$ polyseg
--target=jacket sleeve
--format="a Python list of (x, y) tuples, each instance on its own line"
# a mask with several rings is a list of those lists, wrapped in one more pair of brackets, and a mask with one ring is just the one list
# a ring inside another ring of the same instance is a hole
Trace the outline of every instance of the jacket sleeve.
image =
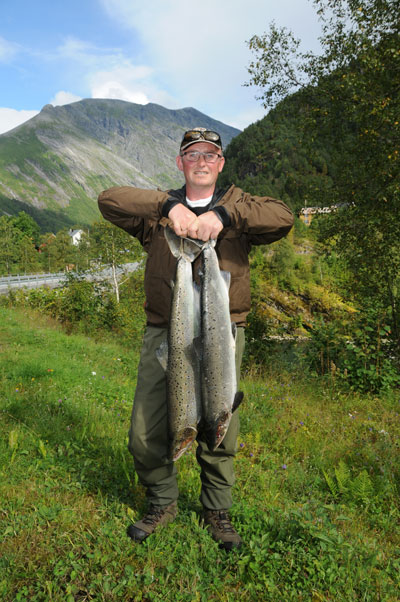
[(236, 194), (232, 194), (230, 199), (223, 204), (231, 220), (231, 227), (236, 230), (241, 234), (246, 234), (251, 244), (268, 244), (278, 240), (286, 235), (292, 228), (294, 221), (294, 217), (292, 212), (284, 202), (268, 197), (263, 197), (253, 196), (236, 188)]
[(130, 234), (138, 238), (143, 244), (144, 232), (146, 224), (158, 222), (162, 217), (162, 207), (168, 196), (168, 192), (141, 189), (132, 187), (125, 186), (123, 187), (114, 187), (100, 193), (98, 200), (99, 209), (105, 219), (120, 227)]

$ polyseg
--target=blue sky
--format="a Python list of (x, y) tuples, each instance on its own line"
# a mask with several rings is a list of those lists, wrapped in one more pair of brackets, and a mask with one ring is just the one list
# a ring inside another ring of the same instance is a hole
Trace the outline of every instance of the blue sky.
[(288, 28), (300, 39), (304, 50), (318, 50), (319, 24), (311, 0), (206, 0), (194, 2), (187, 0), (37, 0), (0, 0), (0, 133), (7, 131), (33, 116), (46, 104), (60, 105), (86, 98), (115, 98), (143, 104), (155, 102), (173, 110), (191, 106), (219, 120), (242, 129), (263, 116), (266, 112), (255, 98), (256, 90), (242, 86), (248, 79), (247, 67), (253, 56), (245, 43), (255, 34), (260, 35), (267, 30), (271, 21)]

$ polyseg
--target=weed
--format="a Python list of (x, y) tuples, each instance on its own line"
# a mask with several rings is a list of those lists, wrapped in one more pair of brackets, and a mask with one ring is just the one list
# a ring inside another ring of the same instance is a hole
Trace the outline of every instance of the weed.
[(239, 552), (228, 556), (210, 537), (201, 520), (199, 469), (193, 448), (178, 461), (179, 509), (177, 519), (141, 545), (133, 545), (124, 533), (129, 522), (136, 520), (145, 508), (145, 496), (135, 474), (126, 443), (138, 358), (136, 350), (123, 347), (111, 339), (94, 340), (80, 334), (67, 335), (46, 316), (0, 307), (0, 533), (0, 599), (5, 602), (163, 601), (171, 600), (183, 602), (236, 601), (299, 602), (398, 601), (400, 567), (399, 460), (400, 413), (398, 395), (380, 397), (342, 391), (323, 380), (286, 371), (265, 373), (263, 377), (247, 376), (241, 385), (246, 397), (241, 409), (241, 431), (236, 462), (236, 480), (232, 518), (245, 543)]

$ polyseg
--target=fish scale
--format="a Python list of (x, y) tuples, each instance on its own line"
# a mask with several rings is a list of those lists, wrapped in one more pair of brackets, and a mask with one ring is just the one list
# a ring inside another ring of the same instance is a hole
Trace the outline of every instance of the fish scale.
[(236, 326), (231, 323), (229, 300), (230, 272), (221, 272), (217, 255), (214, 248), (216, 241), (210, 240), (204, 247), (202, 251), (201, 315), (202, 367), (202, 415), (204, 432), (209, 447), (214, 450), (220, 445), (227, 431), (233, 411), (238, 407), (242, 400), (243, 394), (237, 391), (237, 383), (235, 357), (236, 337)]
[[(168, 419), (170, 438), (169, 456), (175, 461), (190, 447), (196, 438), (199, 430), (203, 433), (210, 449), (215, 450), (221, 443), (227, 431), (232, 414), (243, 398), (243, 394), (237, 391), (235, 356), (236, 325), (231, 324), (229, 304), (230, 273), (221, 272), (215, 250), (215, 239), (207, 242), (178, 237), (168, 226), (165, 230), (165, 236), (172, 254), (177, 258), (175, 280), (172, 286), (172, 295), (167, 344), (161, 346), (157, 353), (160, 361), (166, 371), (167, 381)], [(202, 253), (202, 270), (200, 287), (193, 282), (192, 262)]]
[(175, 278), (173, 285), (170, 320), (169, 324), (167, 349), (161, 349), (158, 354), (161, 362), (166, 367), (167, 382), (168, 418), (170, 441), (170, 447), (169, 456), (175, 461), (190, 447), (197, 435), (197, 427), (200, 417), (201, 392), (200, 387), (200, 367), (195, 348), (195, 342), (198, 337), (200, 324), (199, 307), (199, 296), (193, 284), (192, 271), (192, 263), (202, 250), (199, 245), (189, 240), (178, 237), (170, 229), (166, 227), (165, 235), (171, 251), (177, 259)]

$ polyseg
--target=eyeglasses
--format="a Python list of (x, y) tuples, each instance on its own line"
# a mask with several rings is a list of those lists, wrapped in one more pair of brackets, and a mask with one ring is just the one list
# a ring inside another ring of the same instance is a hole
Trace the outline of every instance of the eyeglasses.
[(222, 155), (217, 153), (209, 152), (191, 151), (187, 151), (180, 154), (182, 157), (186, 158), (187, 161), (192, 162), (197, 162), (202, 154), (204, 158), (205, 162), (211, 164), (216, 163), (217, 159), (222, 158)]
[(207, 130), (201, 131), (203, 130), (190, 130), (185, 132), (182, 141), (181, 146), (183, 146), (187, 143), (196, 141), (203, 140), (215, 143), (222, 148), (222, 144), (220, 136), (217, 132)]

